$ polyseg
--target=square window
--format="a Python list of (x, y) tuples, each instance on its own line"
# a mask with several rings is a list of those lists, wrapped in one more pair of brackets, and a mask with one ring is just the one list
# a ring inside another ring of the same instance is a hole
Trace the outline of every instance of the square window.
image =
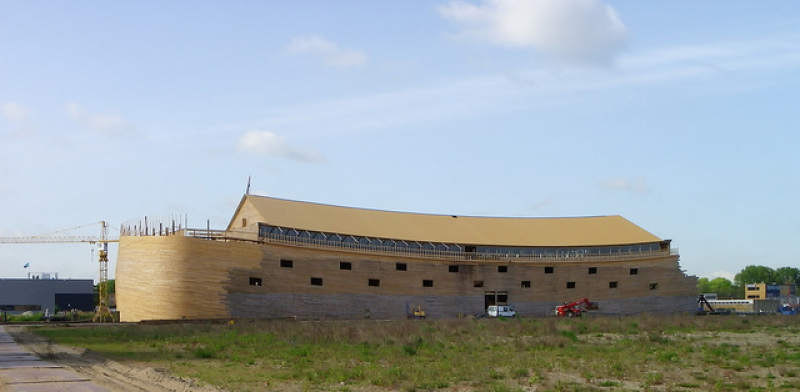
[(482, 281), (474, 281), (473, 283), (473, 287), (479, 288), (484, 286), (484, 282)]
[(497, 270), (499, 274), (500, 273), (507, 273), (508, 271), (508, 266), (498, 266)]
[(524, 288), (530, 288), (531, 286), (531, 281), (522, 281), (521, 283), (521, 287)]
[(546, 267), (544, 267), (544, 273), (547, 274), (553, 274), (554, 272), (554, 267), (550, 266)]
[(352, 268), (352, 266), (350, 262), (340, 262), (340, 270), (351, 270)]
[(368, 285), (374, 287), (379, 287), (380, 285), (380, 280), (378, 279), (369, 279), (368, 281)]
[(630, 271), (630, 275), (638, 275), (638, 268), (631, 268)]
[(280, 266), (284, 268), (293, 268), (293, 262), (292, 260), (282, 259), (280, 261)]
[(396, 263), (396, 270), (399, 271), (407, 271), (407, 264), (405, 263)]
[(251, 277), (249, 279), (249, 284), (252, 286), (262, 286), (262, 280), (261, 278)]
[(449, 272), (456, 273), (460, 272), (459, 271), (459, 266), (457, 265), (450, 265), (448, 268)]
[(614, 289), (618, 287), (618, 282), (616, 281), (613, 281), (609, 282), (609, 287), (610, 289)]
[(572, 282), (567, 282), (566, 284), (566, 288), (569, 289), (574, 289), (576, 287), (576, 283), (574, 281)]
[(433, 287), (434, 285), (434, 281), (432, 280), (423, 280), (423, 284), (422, 282), (423, 287)]
[(588, 274), (597, 274), (597, 267), (589, 267), (588, 270)]
[(659, 283), (650, 283), (649, 288), (650, 286), (650, 290), (657, 290), (658, 284)]
[(322, 286), (323, 284), (323, 279), (318, 277), (311, 277), (310, 280), (310, 284), (316, 286)]

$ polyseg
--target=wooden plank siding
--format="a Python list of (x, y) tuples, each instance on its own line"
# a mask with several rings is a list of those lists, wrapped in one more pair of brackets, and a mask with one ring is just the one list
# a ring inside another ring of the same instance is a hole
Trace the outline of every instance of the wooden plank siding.
[[(548, 316), (557, 304), (585, 297), (600, 303), (601, 313), (628, 314), (647, 312), (694, 312), (696, 296), (696, 278), (686, 276), (679, 268), (677, 255), (642, 260), (588, 263), (529, 263), (485, 264), (478, 262), (454, 262), (355, 253), (238, 241), (214, 241), (177, 235), (146, 237), (121, 237), (116, 271), (117, 303), (123, 321), (162, 319), (240, 317), (361, 318), (405, 318), (406, 307), (421, 305), (430, 317), (454, 317), (459, 314), (480, 314), (484, 312), (486, 292), (507, 292), (509, 304), (515, 307), (521, 316)], [(257, 228), (258, 212), (243, 205), (228, 229), (232, 230), (246, 219), (242, 232)], [(397, 263), (406, 263), (406, 271), (396, 270)], [(432, 287), (425, 287), (422, 281), (432, 281)], [(545, 267), (553, 267), (552, 273), (545, 273)], [(349, 263), (349, 269), (342, 269), (342, 263)], [(506, 267), (506, 272), (498, 271), (501, 266)]]

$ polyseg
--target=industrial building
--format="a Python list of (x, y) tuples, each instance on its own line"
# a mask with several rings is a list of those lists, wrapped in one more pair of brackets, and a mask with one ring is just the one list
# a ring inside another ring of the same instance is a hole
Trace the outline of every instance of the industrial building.
[(484, 313), (489, 305), (512, 305), (520, 316), (551, 316), (554, 306), (586, 296), (600, 304), (600, 312), (614, 314), (693, 312), (696, 304), (696, 277), (686, 275), (679, 266), (679, 256), (669, 240), (661, 239), (620, 216), (561, 218), (510, 218), (420, 214), (362, 209), (280, 199), (247, 194), (243, 197), (226, 230), (169, 230), (169, 224), (151, 228), (122, 227), (116, 273), (117, 306), (123, 321), (233, 317), (369, 318), (406, 318), (409, 308), (424, 309), (428, 317), (449, 317)]
[(712, 306), (715, 311), (720, 312), (727, 312), (743, 314), (777, 313), (781, 306), (781, 302), (777, 299), (772, 298), (768, 299), (708, 299), (708, 303)]
[(56, 310), (66, 311), (74, 309), (82, 311), (92, 311), (94, 307), (94, 285), (92, 279), (58, 279), (56, 274), (35, 274), (26, 279), (0, 279), (0, 311), (10, 314), (19, 314), (28, 311), (54, 314)]
[(757, 284), (747, 284), (745, 288), (745, 295), (746, 299), (758, 299), (762, 300), (769, 299), (777, 299), (783, 304), (798, 305), (798, 298), (796, 294), (796, 287), (794, 283), (778, 284), (755, 283)]

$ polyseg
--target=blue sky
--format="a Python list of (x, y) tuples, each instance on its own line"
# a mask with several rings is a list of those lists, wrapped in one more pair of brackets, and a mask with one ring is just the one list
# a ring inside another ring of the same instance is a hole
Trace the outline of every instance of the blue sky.
[[(189, 226), (225, 228), (252, 175), (252, 193), (330, 204), (411, 212), (492, 216), (574, 216), (621, 215), (660, 237), (672, 239), (681, 252), (681, 265), (690, 275), (730, 277), (747, 265), (799, 266), (794, 247), (800, 224), (800, 169), (797, 103), (800, 97), (800, 6), (795, 2), (662, 2), (571, 0), (491, 0), (404, 2), (355, 1), (331, 3), (318, 1), (28, 2), (0, 1), (0, 236), (37, 235), (106, 220), (114, 237), (121, 223), (146, 216), (187, 214)], [(97, 268), (90, 245), (0, 245), (0, 277), (24, 277), (29, 272), (58, 272), (62, 277), (97, 278)], [(96, 224), (64, 234), (99, 234)]]

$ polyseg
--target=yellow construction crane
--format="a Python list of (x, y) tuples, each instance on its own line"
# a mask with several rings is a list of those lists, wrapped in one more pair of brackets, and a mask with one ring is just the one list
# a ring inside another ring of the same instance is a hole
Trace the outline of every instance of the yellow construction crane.
[(98, 285), (99, 305), (96, 310), (93, 321), (98, 322), (104, 322), (113, 320), (108, 304), (108, 243), (115, 242), (119, 242), (119, 239), (112, 239), (108, 237), (108, 227), (106, 221), (101, 221), (95, 223), (61, 231), (73, 230), (97, 224), (101, 224), (101, 233), (99, 237), (91, 236), (55, 236), (49, 235), (29, 236), (7, 237), (0, 237), (0, 244), (31, 244), (38, 243), (47, 244), (70, 243), (87, 243), (99, 245), (99, 278)]

